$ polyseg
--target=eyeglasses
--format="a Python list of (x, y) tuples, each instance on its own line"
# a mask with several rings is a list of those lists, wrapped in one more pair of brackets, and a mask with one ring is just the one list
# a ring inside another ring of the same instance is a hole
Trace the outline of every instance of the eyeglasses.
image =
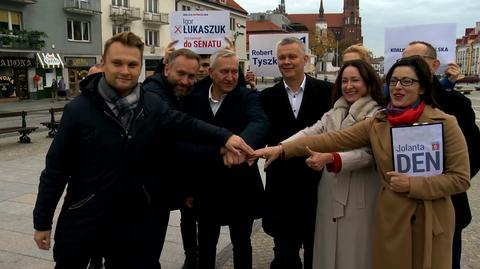
[(399, 81), (401, 85), (406, 87), (409, 86), (413, 85), (415, 82), (419, 82), (419, 80), (408, 78), (397, 79), (392, 77), (389, 83), (389, 84), (391, 87), (395, 87), (398, 83)]

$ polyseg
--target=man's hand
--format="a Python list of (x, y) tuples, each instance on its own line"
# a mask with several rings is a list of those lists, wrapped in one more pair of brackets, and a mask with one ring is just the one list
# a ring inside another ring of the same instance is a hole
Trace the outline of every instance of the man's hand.
[(232, 135), (227, 141), (225, 145), (225, 148), (235, 154), (239, 156), (240, 156), (242, 152), (246, 155), (250, 155), (254, 152), (253, 150), (240, 136), (236, 135)]
[[(267, 147), (256, 150), (252, 155), (253, 159), (258, 158), (262, 158), (266, 159), (265, 166), (264, 164), (264, 169), (266, 169), (273, 161), (277, 159), (281, 156), (283, 152), (283, 148), (282, 145), (277, 145), (279, 146)], [(249, 160), (252, 161), (252, 158)]]
[(226, 45), (225, 49), (233, 51), (235, 51), (235, 46), (232, 40), (231, 41), (228, 37), (224, 37), (224, 38), (227, 43), (227, 47)]
[(175, 44), (178, 43), (178, 40), (173, 40), (175, 41), (170, 42), (164, 50), (164, 54), (163, 61), (164, 64), (168, 64), (168, 59), (171, 53), (173, 53), (175, 50)]
[(395, 192), (401, 192), (399, 193), (409, 192), (410, 190), (410, 179), (409, 175), (406, 174), (393, 171), (391, 171), (386, 173), (390, 178), (390, 189)]
[(312, 151), (309, 147), (305, 147), (310, 155), (310, 157), (306, 159), (306, 164), (312, 169), (316, 171), (320, 171), (323, 170), (324, 166), (328, 164), (333, 162), (333, 157), (331, 153), (323, 153)]
[(34, 240), (39, 248), (44, 250), (48, 250), (50, 249), (51, 235), (51, 230), (45, 231), (39, 231), (35, 230), (34, 235)]
[(232, 152), (227, 150), (223, 156), (223, 159), (224, 165), (230, 168), (234, 165), (239, 165), (246, 161), (246, 157), (245, 154), (241, 153), (242, 154), (238, 155)]
[(460, 73), (460, 69), (458, 65), (454, 62), (449, 62), (451, 63), (448, 63), (447, 67), (445, 70), (445, 74), (450, 82), (455, 83), (455, 82), (463, 77)]
[(250, 88), (255, 88), (256, 86), (256, 75), (251, 71), (247, 71), (245, 77), (246, 82), (252, 87)]

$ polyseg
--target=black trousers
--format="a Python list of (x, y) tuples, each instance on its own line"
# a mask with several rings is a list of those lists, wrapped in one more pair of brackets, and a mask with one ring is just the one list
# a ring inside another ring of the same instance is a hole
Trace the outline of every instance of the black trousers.
[[(230, 237), (233, 247), (234, 269), (252, 269), (252, 250), (250, 237), (252, 231), (253, 219), (246, 219), (244, 220), (237, 220), (228, 225), (230, 232)], [(216, 247), (220, 233), (221, 225), (210, 220), (208, 217), (204, 218), (200, 217), (199, 222), (199, 232), (198, 236), (199, 240), (199, 269), (215, 269), (216, 257)]]
[(196, 207), (190, 208), (184, 206), (180, 209), (181, 215), (180, 224), (182, 240), (184, 250), (186, 259), (196, 263), (197, 258), (198, 254), (197, 229), (197, 224), (198, 216)]
[(453, 236), (452, 257), (452, 269), (459, 269), (461, 268), (460, 264), (461, 260), (462, 244), (462, 238), (461, 234), (463, 229), (458, 227), (455, 227), (454, 238)]
[(137, 268), (146, 269), (161, 269), (160, 258), (163, 248), (169, 221), (170, 210), (167, 208), (152, 207), (147, 213), (141, 228), (139, 232), (142, 239), (141, 247), (135, 246), (131, 246), (140, 249), (139, 259), (138, 264), (141, 265)]
[(302, 264), (299, 252), (303, 245), (304, 251), (304, 269), (312, 269), (313, 257), (313, 247), (314, 235), (312, 232), (311, 237), (307, 237), (303, 239), (299, 238), (285, 237), (278, 236), (274, 237), (274, 258), (271, 264), (270, 269), (302, 269)]

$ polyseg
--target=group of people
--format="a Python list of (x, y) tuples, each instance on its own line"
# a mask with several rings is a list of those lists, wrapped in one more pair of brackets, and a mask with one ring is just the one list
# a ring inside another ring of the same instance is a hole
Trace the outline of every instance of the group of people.
[[(303, 71), (308, 59), (303, 42), (290, 36), (277, 43), (278, 67), (282, 75), (282, 81), (260, 92), (246, 87), (255, 87), (254, 76), (249, 72), (244, 76), (239, 67), (239, 58), (230, 48), (220, 50), (209, 57), (198, 55), (187, 49), (168, 50), (163, 63), (154, 75), (139, 84), (144, 43), (132, 32), (123, 32), (106, 41), (100, 72), (88, 75), (81, 85), (82, 94), (66, 105), (59, 131), (47, 153), (46, 166), (40, 177), (39, 191), (34, 211), (34, 239), (40, 249), (50, 249), (53, 214), (65, 188), (66, 193), (56, 226), (54, 252), (55, 268), (86, 268), (93, 257), (104, 257), (106, 268), (161, 268), (159, 261), (166, 235), (170, 210), (181, 209), (181, 228), (186, 260), (183, 268), (215, 269), (216, 249), (221, 226), (229, 225), (235, 269), (252, 268), (252, 248), (250, 239), (254, 219), (262, 218), (263, 229), (274, 241), (272, 269), (331, 268), (452, 268), (458, 268), (461, 249), (461, 231), (471, 219), (466, 192), (471, 177), (480, 169), (479, 146), (473, 143), (480, 135), (469, 99), (442, 86), (454, 81), (459, 72), (455, 65), (449, 65), (447, 81), (440, 82), (433, 76), (439, 63), (427, 42), (412, 42), (404, 52), (404, 58), (395, 63), (388, 73), (384, 84), (370, 65), (364, 48), (354, 45), (344, 52), (344, 62), (334, 84), (308, 76)], [(437, 121), (443, 124), (445, 153), (444, 172), (433, 176), (413, 176), (395, 172), (393, 166), (390, 127)], [(265, 157), (266, 187), (263, 187), (256, 160)], [(299, 253), (304, 248), (303, 264)]]

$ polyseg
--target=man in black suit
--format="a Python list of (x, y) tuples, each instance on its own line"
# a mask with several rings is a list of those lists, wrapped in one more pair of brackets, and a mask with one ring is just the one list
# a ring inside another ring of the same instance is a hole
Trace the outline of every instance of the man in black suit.
[[(298, 158), (285, 161), (278, 161), (270, 165), (266, 171), (266, 209), (263, 219), (263, 227), (266, 233), (274, 237), (274, 259), (271, 264), (271, 269), (301, 269), (302, 265), (299, 253), (300, 248), (304, 247), (304, 268), (311, 269), (312, 263), (315, 218), (316, 214), (317, 187), (321, 175), (307, 167), (304, 158)], [(305, 46), (299, 39), (290, 37), (282, 40), (277, 46), (278, 67), (284, 79), (272, 87), (261, 92), (261, 98), (264, 109), (270, 121), (270, 131), (267, 141), (267, 145), (276, 145), (300, 130), (312, 125), (321, 118), (323, 114), (331, 108), (331, 94), (332, 84), (312, 78), (304, 73), (304, 66), (309, 61), (305, 53)]]
[[(433, 80), (434, 84), (434, 89), (433, 93), (435, 101), (441, 110), (448, 114), (455, 116), (466, 140), (468, 148), (470, 165), (470, 174), (473, 178), (480, 169), (480, 132), (478, 127), (475, 122), (475, 113), (471, 106), (471, 101), (466, 97), (460, 93), (454, 90), (446, 89), (440, 81), (434, 76)], [(461, 232), (470, 222), (472, 217), (466, 192), (454, 195), (452, 195), (452, 201), (455, 211), (455, 230), (453, 242), (452, 269), (460, 269), (461, 251)], [(416, 55), (421, 56), (428, 64), (431, 70), (432, 74), (435, 74), (440, 65), (435, 48), (429, 43), (422, 41), (413, 41), (407, 47), (403, 53), (403, 57), (408, 57)], [(455, 65), (450, 64), (445, 72), (447, 78), (452, 84), (456, 81), (459, 73)]]
[[(193, 177), (205, 179), (197, 184), (197, 193), (195, 200), (199, 216), (198, 225), (199, 253), (199, 269), (215, 269), (216, 248), (221, 226), (228, 224), (233, 247), (234, 269), (245, 269), (252, 268), (252, 250), (250, 238), (254, 219), (260, 218), (264, 194), (263, 186), (257, 164), (250, 166), (245, 162), (247, 156), (243, 156), (235, 162), (243, 164), (231, 166), (232, 161), (236, 156), (214, 145), (200, 144), (194, 140), (189, 154), (183, 156), (198, 159), (188, 160), (196, 169)], [(185, 103), (185, 112), (198, 119), (227, 129), (240, 136), (253, 148), (258, 148), (265, 145), (265, 140), (268, 130), (268, 119), (263, 111), (258, 92), (238, 86), (239, 68), (239, 59), (233, 51), (222, 49), (211, 56), (209, 72), (212, 83), (195, 89)], [(226, 167), (224, 163), (231, 167)]]

